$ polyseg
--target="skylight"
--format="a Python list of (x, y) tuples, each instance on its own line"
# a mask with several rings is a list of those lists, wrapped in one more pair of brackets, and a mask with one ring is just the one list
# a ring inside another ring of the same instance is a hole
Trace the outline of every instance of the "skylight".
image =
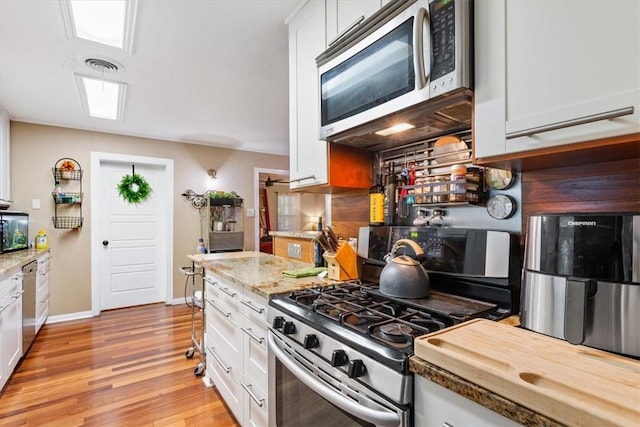
[(132, 44), (134, 23), (137, 6), (137, 0), (60, 0), (69, 39), (78, 39), (125, 51), (130, 53)]
[(88, 115), (92, 117), (113, 120), (121, 120), (123, 113), (124, 100), (126, 91), (126, 85), (122, 83), (98, 79), (80, 75), (76, 75), (76, 77)]

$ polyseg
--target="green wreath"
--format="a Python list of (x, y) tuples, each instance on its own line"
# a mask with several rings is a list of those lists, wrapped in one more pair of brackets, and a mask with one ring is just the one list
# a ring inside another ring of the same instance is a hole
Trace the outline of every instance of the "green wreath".
[(125, 175), (122, 179), (117, 188), (120, 195), (126, 202), (136, 204), (147, 199), (151, 192), (151, 188), (147, 181), (140, 175), (135, 174), (131, 175)]

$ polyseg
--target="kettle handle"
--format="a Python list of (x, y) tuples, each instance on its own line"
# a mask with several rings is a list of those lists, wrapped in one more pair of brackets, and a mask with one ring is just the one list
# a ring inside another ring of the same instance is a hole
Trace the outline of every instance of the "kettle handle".
[(424, 252), (421, 246), (414, 241), (409, 239), (399, 239), (394, 245), (391, 251), (391, 255), (394, 256), (397, 249), (403, 246), (409, 246), (413, 251), (417, 259), (423, 256)]

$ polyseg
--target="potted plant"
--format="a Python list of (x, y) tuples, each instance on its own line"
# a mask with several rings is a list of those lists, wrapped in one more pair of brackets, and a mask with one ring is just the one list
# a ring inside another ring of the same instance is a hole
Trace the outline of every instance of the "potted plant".
[(210, 205), (213, 206), (242, 206), (242, 200), (239, 196), (235, 191), (229, 192), (219, 191), (209, 193)]

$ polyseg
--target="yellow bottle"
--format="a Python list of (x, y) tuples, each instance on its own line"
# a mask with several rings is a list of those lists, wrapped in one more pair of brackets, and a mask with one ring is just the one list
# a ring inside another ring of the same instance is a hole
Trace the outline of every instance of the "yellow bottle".
[(48, 245), (47, 244), (47, 236), (44, 230), (42, 229), (41, 228), (35, 238), (35, 245), (36, 249), (47, 249)]

